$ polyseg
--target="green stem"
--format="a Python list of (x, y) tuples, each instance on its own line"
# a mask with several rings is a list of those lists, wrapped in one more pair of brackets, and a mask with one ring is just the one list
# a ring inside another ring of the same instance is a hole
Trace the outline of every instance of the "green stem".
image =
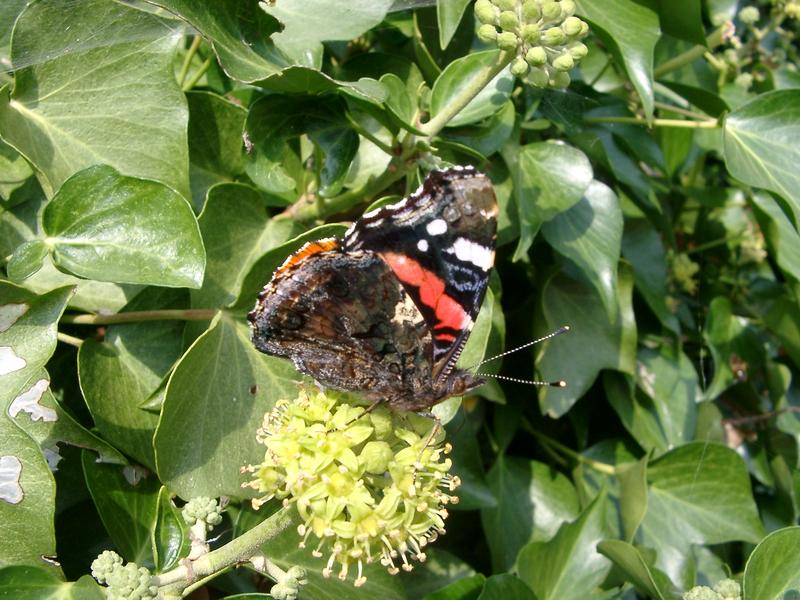
[(186, 565), (182, 565), (153, 578), (153, 584), (160, 587), (185, 588), (192, 585), (199, 580), (220, 572), (233, 566), (247, 562), (253, 556), (257, 554), (265, 543), (291, 526), (293, 521), (290, 509), (282, 509), (261, 523), (223, 546), (193, 561), (189, 570)]
[(545, 445), (551, 448), (556, 449), (563, 454), (570, 457), (577, 462), (585, 464), (596, 471), (608, 475), (617, 475), (617, 469), (613, 466), (588, 458), (568, 447), (536, 430), (527, 420), (523, 420), (523, 428)]
[(347, 117), (350, 124), (357, 133), (370, 141), (382, 150), (387, 154), (392, 155), (394, 154), (394, 148), (380, 140), (374, 135), (362, 126), (353, 118), (348, 113)]
[(436, 135), (474, 98), (514, 59), (516, 53), (506, 52), (501, 52), (495, 62), (485, 67), (471, 79), (467, 83), (443, 108), (426, 123), (419, 128), (430, 138)]
[(655, 101), (654, 104), (656, 108), (666, 110), (692, 118), (701, 121), (705, 121), (709, 119), (708, 115), (702, 114), (666, 103)]
[(57, 332), (57, 340), (63, 343), (79, 348), (83, 342), (83, 340), (79, 338), (60, 332)]
[(718, 121), (714, 119), (707, 119), (703, 121), (695, 121), (676, 119), (654, 119), (650, 121), (636, 117), (587, 117), (583, 120), (588, 123), (615, 123), (640, 125), (650, 127), (656, 126), (665, 127), (688, 128), (706, 128), (711, 129), (719, 127)]
[(704, 251), (730, 243), (737, 243), (748, 236), (745, 234), (738, 234), (736, 235), (730, 236), (707, 242), (696, 247), (686, 251), (685, 254), (690, 255), (704, 252)]
[(713, 49), (723, 43), (723, 36), (725, 29), (725, 25), (722, 25), (706, 37), (706, 45), (698, 45), (665, 62), (654, 70), (653, 78), (658, 79), (669, 73), (677, 70), (703, 56), (709, 49)]
[(199, 81), (208, 69), (212, 62), (213, 54), (206, 59), (194, 74), (190, 80), (186, 84), (181, 87), (184, 92), (191, 90)]
[(64, 315), (60, 322), (69, 324), (82, 325), (104, 325), (145, 321), (176, 320), (211, 320), (217, 313), (217, 309), (166, 309), (162, 310), (135, 311), (105, 315), (101, 314), (93, 315), (86, 314), (80, 315)]
[(198, 35), (193, 38), (192, 42), (185, 55), (178, 78), (179, 85), (183, 86), (193, 58), (197, 51), (201, 43), (202, 37)]

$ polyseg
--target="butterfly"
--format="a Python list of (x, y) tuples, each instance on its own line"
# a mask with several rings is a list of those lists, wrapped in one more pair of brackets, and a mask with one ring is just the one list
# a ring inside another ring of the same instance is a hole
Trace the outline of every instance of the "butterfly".
[(287, 258), (261, 292), (249, 317), (254, 347), (265, 353), (290, 359), (298, 370), (328, 388), (353, 392), (400, 410), (426, 410), (448, 397), (463, 395), (484, 383), (480, 377), (455, 366), (480, 310), (494, 263), (498, 207), (490, 180), (471, 166), (432, 171), (416, 192), (396, 203), (366, 213), (349, 228), (342, 239), (326, 238), (309, 242)]

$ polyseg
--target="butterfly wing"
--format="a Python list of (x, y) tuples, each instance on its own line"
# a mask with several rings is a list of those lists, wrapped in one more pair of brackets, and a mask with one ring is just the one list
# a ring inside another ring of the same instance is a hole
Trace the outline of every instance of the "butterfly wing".
[(362, 251), (344, 252), (336, 239), (327, 239), (307, 244), (287, 260), (261, 294), (254, 310), (249, 316), (253, 329), (253, 342), (264, 353), (291, 358), (298, 370), (312, 377), (326, 387), (359, 392), (369, 398), (387, 401), (401, 407), (412, 399), (426, 405), (432, 404), (430, 387), (433, 349), (430, 332), (422, 316), (389, 267), (376, 253)]
[(366, 214), (346, 232), (343, 244), (345, 251), (370, 250), (380, 255), (398, 278), (432, 331), (433, 343), (433, 377), (441, 380), (449, 374), (463, 349), (483, 301), (495, 253), (497, 204), (492, 185), (488, 178), (471, 167), (454, 167), (443, 171), (433, 171), (415, 193), (399, 202)]

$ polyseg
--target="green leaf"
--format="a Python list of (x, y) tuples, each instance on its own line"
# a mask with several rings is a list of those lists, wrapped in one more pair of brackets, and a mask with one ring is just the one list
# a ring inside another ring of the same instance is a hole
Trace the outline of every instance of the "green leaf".
[(37, 272), (42, 266), (44, 260), (48, 253), (48, 247), (42, 240), (31, 240), (18, 246), (8, 263), (6, 268), (9, 278), (15, 281), (23, 281)]
[(800, 90), (783, 90), (762, 94), (727, 116), (724, 122), (723, 133), (725, 163), (731, 175), (751, 185), (768, 189), (780, 195), (791, 205), (796, 221), (800, 213), (800, 171), (795, 167), (800, 161), (800, 149), (795, 142), (800, 134)]
[(489, 577), (486, 581), (478, 600), (536, 600), (532, 590), (517, 577), (509, 574), (500, 574)]
[(40, 182), (50, 197), (70, 176), (84, 168), (101, 163), (112, 165), (126, 175), (152, 178), (164, 183), (188, 198), (187, 109), (185, 99), (174, 79), (172, 57), (180, 37), (169, 22), (150, 14), (113, 2), (89, 0), (77, 4), (49, 0), (30, 4), (18, 19), (14, 31), (12, 60), (33, 56), (41, 60), (16, 72), (14, 92), (0, 96), (0, 135), (36, 166), (41, 175)]
[(667, 34), (696, 44), (705, 45), (706, 43), (701, 4), (693, 0), (658, 0), (659, 4), (658, 11), (662, 30)]
[[(78, 372), (81, 390), (96, 426), (105, 438), (144, 465), (154, 467), (152, 440), (158, 417), (140, 407), (158, 387), (163, 378), (181, 354), (184, 323), (180, 321), (159, 321), (120, 324), (109, 327), (102, 342), (89, 338), (84, 341), (78, 353)], [(185, 307), (185, 293), (165, 288), (148, 288), (125, 307), (129, 311), (168, 309)]]
[(538, 600), (584, 600), (603, 581), (610, 567), (609, 561), (595, 550), (596, 544), (606, 537), (605, 527), (607, 500), (607, 494), (603, 492), (597, 496), (576, 521), (562, 526), (554, 538), (546, 542), (532, 542), (521, 550), (518, 561), (518, 570), (520, 578), (533, 590)]
[(477, 574), (460, 579), (432, 593), (425, 596), (424, 600), (476, 600), (479, 596), (486, 580), (485, 576), (481, 574)]
[(263, 4), (263, 9), (283, 24), (284, 30), (272, 37), (276, 45), (291, 57), (300, 57), (319, 46), (323, 41), (348, 40), (356, 38), (382, 21), (392, 3), (392, 0), (350, 0), (334, 17), (331, 13), (331, 7), (327, 0), (296, 0), (291, 3), (283, 3)]
[(679, 596), (666, 575), (650, 566), (640, 551), (631, 544), (620, 540), (604, 540), (598, 544), (598, 551), (612, 561), (626, 575), (626, 580), (631, 581), (640, 593), (656, 600), (677, 600)]
[(188, 136), (193, 206), (202, 207), (208, 188), (217, 183), (231, 181), (238, 175), (244, 172), (243, 138), (244, 126), (247, 113), (245, 109), (213, 93), (189, 91), (186, 95), (189, 111)]
[[(23, 188), (33, 173), (29, 163), (12, 147), (0, 140), (0, 200), (4, 200), (12, 204), (16, 204), (16, 202), (11, 202), (14, 192)], [(0, 12), (6, 7), (5, 2), (0, 8)], [(2, 16), (0, 16), (0, 21), (2, 21)]]
[(105, 465), (97, 463), (89, 453), (82, 452), (82, 465), (87, 486), (99, 515), (111, 539), (122, 556), (128, 561), (135, 562), (140, 566), (152, 567), (154, 563), (151, 535), (156, 523), (158, 498), (160, 485), (156, 478), (140, 467), (130, 466)]
[(109, 166), (95, 166), (84, 170), (70, 178), (46, 207), (42, 219), (44, 232), (48, 237), (45, 241), (52, 250), (54, 261), (58, 266), (80, 276), (103, 281), (149, 284), (172, 287), (201, 287), (205, 265), (205, 253), (196, 220), (187, 201), (161, 183), (124, 176)]
[(623, 224), (623, 217), (617, 197), (612, 190), (602, 183), (594, 181), (586, 190), (582, 199), (569, 209), (558, 214), (542, 226), (542, 233), (549, 244), (561, 254), (576, 263), (598, 292), (610, 317), (616, 312), (617, 265), (620, 255)]
[(436, 7), (439, 32), (439, 38), (440, 48), (444, 49), (448, 46), (456, 31), (467, 8), (470, 4), (470, 0), (437, 0)]
[(243, 495), (240, 485), (245, 479), (239, 472), (240, 467), (261, 460), (264, 448), (256, 442), (256, 431), (261, 426), (264, 414), (271, 410), (276, 400), (295, 398), (298, 393), (298, 376), (289, 361), (265, 355), (255, 350), (250, 340), (250, 331), (246, 323), (223, 312), (205, 333), (196, 340), (175, 367), (168, 384), (160, 420), (154, 438), (157, 468), (161, 480), (184, 499), (200, 496)]
[(649, 488), (648, 509), (641, 527), (642, 543), (646, 546), (654, 547), (658, 553), (657, 566), (666, 572), (676, 584), (689, 585), (683, 575), (691, 544), (717, 544), (737, 540), (758, 543), (765, 533), (758, 516), (745, 463), (735, 451), (719, 444), (704, 442), (693, 442), (677, 448), (650, 463), (648, 471)]
[(647, 511), (647, 469), (649, 458), (646, 454), (642, 459), (635, 463), (622, 464), (618, 469), (617, 477), (619, 481), (620, 511), (622, 530), (626, 540), (631, 542)]
[(0, 597), (12, 598), (16, 600), (105, 600), (107, 596), (103, 589), (88, 575), (83, 575), (77, 582), (64, 582), (56, 575), (43, 569), (26, 566), (11, 566), (0, 570)]
[(359, 137), (353, 130), (345, 115), (344, 103), (334, 98), (322, 104), (317, 99), (304, 99), (270, 94), (255, 103), (248, 114), (246, 128), (250, 139), (258, 152), (268, 160), (277, 164), (287, 140), (306, 132), (323, 154), (320, 170), (320, 195), (333, 196), (341, 190), (350, 165), (358, 149)]
[[(435, 81), (431, 94), (431, 105), (430, 111), (432, 119), (459, 94), (484, 70), (496, 63), (500, 54), (500, 50), (491, 50), (482, 52), (473, 53), (453, 61), (444, 70)], [(488, 117), (500, 110), (509, 98), (514, 85), (514, 78), (507, 67), (491, 80), (447, 125), (453, 127), (476, 122)]]
[(646, 116), (651, 118), (654, 108), (654, 97), (652, 85), (654, 48), (661, 35), (658, 16), (649, 3), (632, 0), (577, 0), (578, 14), (589, 21), (592, 31), (602, 39), (613, 55), (624, 66), (633, 85), (640, 96)]
[(800, 589), (800, 554), (796, 551), (800, 544), (800, 527), (788, 527), (773, 532), (762, 540), (750, 555), (746, 565), (742, 582), (744, 600), (783, 600), (795, 597)]
[(453, 447), (451, 458), (453, 465), (452, 472), (460, 478), (461, 484), (455, 492), (459, 499), (458, 504), (453, 506), (453, 510), (474, 510), (496, 505), (497, 501), (487, 483), (477, 439), (480, 422), (472, 415), (467, 415), (463, 410), (459, 412), (462, 418), (454, 418), (449, 425), (447, 432)]
[(468, 147), (487, 157), (498, 151), (508, 140), (512, 133), (516, 114), (512, 101), (507, 101), (499, 111), (490, 117), (484, 122), (471, 126), (455, 129), (445, 129), (441, 135), (442, 141), (455, 142)]
[(659, 424), (669, 448), (679, 446), (693, 439), (697, 415), (696, 404), (700, 395), (698, 376), (690, 359), (682, 352), (666, 344), (657, 349), (641, 347), (637, 355), (636, 381), (639, 388), (653, 401), (658, 417)]
[(190, 0), (148, 0), (153, 4), (161, 7), (179, 16), (188, 22), (207, 39), (210, 40), (224, 70), (231, 78), (250, 83), (264, 79), (278, 72), (281, 67), (288, 66), (289, 61), (274, 45), (269, 36), (280, 30), (280, 24), (272, 17), (263, 11), (256, 0), (219, 0), (209, 3)]
[(260, 257), (299, 233), (300, 225), (288, 219), (271, 219), (268, 209), (271, 197), (243, 184), (230, 183), (213, 186), (209, 191), (207, 201), (198, 221), (207, 255), (207, 265), (203, 285), (200, 289), (191, 291), (191, 303), (194, 308), (217, 308), (227, 305), (238, 296), (243, 279)]
[(435, 546), (426, 548), (427, 560), (418, 566), (411, 572), (407, 574), (399, 574), (404, 588), (406, 598), (423, 598), (428, 594), (442, 588), (455, 581), (475, 575), (475, 570), (462, 560), (446, 551)]
[(151, 535), (151, 543), (155, 550), (156, 566), (156, 571), (163, 572), (176, 565), (179, 559), (187, 556), (190, 550), (189, 529), (182, 516), (180, 509), (176, 508), (171, 499), (168, 489), (162, 486), (158, 492), (157, 507), (157, 519)]
[(513, 260), (518, 260), (528, 252), (535, 236), (544, 222), (569, 209), (579, 202), (587, 190), (593, 179), (592, 167), (587, 158), (582, 152), (568, 145), (545, 142), (537, 142), (518, 148), (508, 145), (503, 149), (502, 154), (511, 171), (514, 184), (514, 192), (520, 223), (520, 238)]
[(500, 455), (488, 474), (488, 484), (497, 502), (497, 506), (481, 509), (481, 520), (491, 554), (493, 571), (498, 572), (509, 571), (515, 563), (520, 550), (531, 541), (547, 541), (555, 535), (561, 525), (577, 518), (579, 511), (578, 498), (574, 488), (566, 477), (544, 463)]
[(771, 195), (761, 192), (752, 193), (752, 200), (758, 212), (763, 218), (759, 220), (763, 232), (772, 250), (771, 254), (775, 259), (779, 267), (787, 274), (793, 277), (796, 281), (800, 281), (800, 236), (795, 226)]
[(545, 285), (542, 295), (542, 309), (545, 323), (540, 325), (542, 335), (568, 324), (571, 329), (569, 333), (543, 344), (538, 354), (537, 367), (545, 381), (565, 380), (566, 388), (545, 388), (540, 395), (539, 399), (542, 410), (553, 417), (564, 415), (572, 406), (590, 387), (601, 370), (605, 368), (619, 370), (629, 373), (634, 373), (636, 330), (631, 304), (632, 278), (628, 270), (620, 269), (619, 274), (618, 299), (619, 308), (614, 320), (609, 321), (601, 300), (594, 289), (581, 282), (559, 275), (552, 277)]

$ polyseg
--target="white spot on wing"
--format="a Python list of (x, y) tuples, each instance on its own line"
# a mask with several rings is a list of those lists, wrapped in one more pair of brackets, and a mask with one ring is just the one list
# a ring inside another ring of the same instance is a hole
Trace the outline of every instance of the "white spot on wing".
[(12, 504), (17, 504), (23, 499), (24, 495), (22, 488), (19, 484), (19, 480), (22, 468), (22, 464), (16, 456), (8, 455), (0, 457), (0, 499)]
[(476, 242), (463, 238), (458, 238), (453, 245), (447, 252), (455, 255), (458, 260), (471, 263), (485, 271), (491, 270), (494, 262), (494, 251), (491, 249)]
[(17, 355), (11, 347), (5, 346), (0, 346), (0, 376), (14, 372), (23, 368), (27, 365), (26, 361)]
[(426, 225), (426, 230), (428, 234), (433, 236), (440, 235), (444, 234), (447, 230), (447, 224), (445, 220), (441, 219), (435, 219)]
[(40, 379), (27, 390), (15, 398), (10, 405), (8, 409), (8, 414), (14, 419), (20, 411), (28, 412), (32, 421), (36, 421), (41, 420), (47, 422), (52, 422), (57, 420), (57, 415), (56, 411), (39, 403), (44, 393), (49, 388), (49, 381), (45, 379)]
[(9, 329), (20, 317), (26, 313), (29, 307), (27, 304), (21, 304), (9, 303), (11, 304), (0, 305), (0, 333)]
[(423, 252), (427, 252), (429, 248), (429, 246), (428, 241), (424, 239), (420, 239), (417, 243), (417, 247), (419, 251)]

